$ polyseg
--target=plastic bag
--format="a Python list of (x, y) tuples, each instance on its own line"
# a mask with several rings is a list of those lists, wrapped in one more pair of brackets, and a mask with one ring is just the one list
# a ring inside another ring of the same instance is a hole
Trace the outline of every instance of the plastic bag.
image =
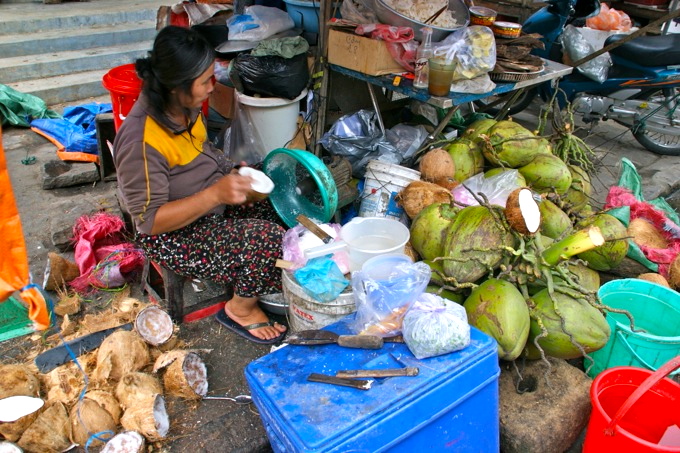
[[(322, 240), (302, 225), (298, 225), (286, 231), (283, 238), (283, 259), (293, 263), (293, 270), (299, 269), (307, 263), (304, 253), (306, 250), (323, 245)], [(341, 250), (336, 252), (332, 256), (332, 260), (336, 263), (343, 274), (349, 273), (349, 257), (346, 250)], [(339, 236), (341, 226), (338, 224), (322, 224), (318, 226), (335, 239)]]
[(295, 279), (305, 292), (319, 302), (332, 302), (342, 293), (349, 284), (349, 280), (347, 280), (335, 262), (328, 257), (320, 257), (309, 260), (305, 266), (295, 271), (294, 272)]
[(496, 88), (496, 84), (491, 79), (487, 72), (472, 79), (461, 79), (452, 81), (451, 91), (462, 93), (476, 93), (474, 94), (488, 93)]
[(489, 72), (494, 68), (496, 61), (496, 48), (494, 35), (488, 27), (482, 26), (471, 26), (455, 31), (433, 48), (435, 57), (443, 57), (447, 60), (453, 60), (456, 64), (453, 80), (472, 79)]
[(586, 26), (594, 29), (606, 31), (618, 31), (625, 32), (630, 31), (632, 24), (630, 17), (624, 12), (611, 8), (607, 4), (603, 3), (600, 6), (600, 11), (597, 16), (586, 19)]
[(358, 24), (365, 24), (378, 23), (379, 21), (374, 11), (373, 1), (369, 0), (344, 0), (341, 5), (340, 10), (340, 14), (343, 19)]
[(467, 179), (453, 189), (452, 194), (456, 203), (468, 206), (473, 206), (479, 204), (473, 195), (484, 194), (490, 204), (505, 207), (506, 201), (510, 193), (520, 187), (518, 181), (519, 171), (515, 169), (511, 169), (490, 177), (485, 177), (484, 173), (479, 173)]
[(386, 137), (395, 147), (402, 157), (402, 160), (407, 160), (413, 156), (427, 137), (428, 132), (423, 125), (412, 126), (405, 124), (398, 124), (386, 131)]
[(423, 293), (405, 315), (402, 330), (405, 343), (416, 358), (421, 359), (449, 353), (465, 348), (470, 342), (470, 327), (468, 323), (466, 311), (463, 306), (433, 294)]
[(414, 302), (423, 292), (430, 279), (431, 273), (430, 267), (424, 262), (411, 263), (408, 258), (389, 269), (364, 269), (352, 273), (352, 283), (353, 295), (357, 306), (357, 310), (352, 329), (358, 334), (371, 334), (386, 337), (400, 334), (403, 317)]
[(320, 142), (331, 154), (346, 157), (351, 164), (353, 177), (362, 178), (364, 174), (366, 165), (370, 159), (398, 165), (402, 161), (402, 156), (381, 131), (378, 125), (374, 110), (360, 110), (353, 114), (343, 116), (335, 122), (329, 131), (325, 133)]
[(62, 116), (49, 109), (43, 100), (33, 95), (20, 92), (6, 85), (0, 84), (0, 119), (2, 125), (9, 124), (17, 126), (28, 127), (31, 120), (35, 118), (59, 118)]
[(294, 23), (291, 17), (284, 11), (278, 8), (259, 5), (255, 5), (245, 8), (244, 14), (231, 16), (227, 21), (228, 35), (228, 41), (238, 40), (253, 41), (263, 40), (277, 33), (294, 28)]
[[(583, 37), (578, 28), (568, 24), (560, 37), (560, 41), (566, 54), (571, 62), (575, 62), (593, 53), (594, 51), (593, 46)], [(611, 58), (607, 52), (578, 66), (577, 70), (592, 80), (602, 83), (607, 79), (609, 68), (612, 64)]]

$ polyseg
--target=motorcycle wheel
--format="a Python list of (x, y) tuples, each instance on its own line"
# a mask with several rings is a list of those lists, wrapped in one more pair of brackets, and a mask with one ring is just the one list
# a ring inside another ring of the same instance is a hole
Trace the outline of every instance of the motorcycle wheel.
[[(508, 99), (513, 93), (509, 93), (501, 96), (492, 96), (474, 102), (480, 112), (487, 113), (495, 117), (501, 110), (503, 104), (503, 99)], [(514, 104), (511, 105), (507, 114), (512, 115), (516, 114), (526, 109), (537, 95), (537, 88), (530, 88), (532, 89), (525, 90), (519, 97)], [(501, 107), (487, 107), (498, 102)]]
[[(678, 88), (667, 88), (669, 89), (655, 90), (644, 92), (637, 96), (637, 99), (646, 100), (652, 103), (663, 105), (661, 109), (655, 116), (658, 118), (662, 118), (669, 123), (667, 127), (676, 128), (680, 128), (680, 97), (676, 97), (678, 94)], [(647, 130), (644, 128), (644, 124), (633, 128), (634, 137), (645, 148), (654, 153), (663, 155), (680, 156), (680, 135), (673, 135)], [(671, 111), (673, 116), (672, 121), (668, 119)]]

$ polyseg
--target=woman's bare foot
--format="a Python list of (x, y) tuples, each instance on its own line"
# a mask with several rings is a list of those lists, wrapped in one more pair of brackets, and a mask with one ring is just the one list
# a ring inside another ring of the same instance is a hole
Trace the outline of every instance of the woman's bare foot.
[[(233, 298), (226, 303), (224, 309), (226, 314), (233, 320), (242, 326), (247, 326), (253, 324), (266, 322), (270, 321), (268, 317), (257, 304), (258, 297), (245, 298), (234, 294)], [(277, 337), (282, 333), (286, 331), (286, 326), (276, 322), (271, 326), (267, 326), (249, 330), (252, 335), (258, 338), (266, 340), (272, 339)]]

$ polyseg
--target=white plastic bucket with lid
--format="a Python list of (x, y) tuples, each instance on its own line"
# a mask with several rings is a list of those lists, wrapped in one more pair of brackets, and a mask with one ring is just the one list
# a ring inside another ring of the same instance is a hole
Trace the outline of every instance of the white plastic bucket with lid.
[(405, 225), (397, 220), (383, 217), (356, 217), (340, 228), (340, 239), (325, 245), (308, 249), (304, 252), (307, 259), (326, 255), (345, 248), (348, 250), (350, 271), (360, 270), (365, 262), (371, 258), (385, 254), (404, 253), (406, 243), (410, 238), (410, 231)]
[(366, 167), (364, 187), (361, 196), (361, 202), (359, 212), (359, 217), (385, 217), (395, 219), (405, 224), (409, 224), (409, 219), (404, 210), (395, 200), (396, 195), (410, 183), (420, 179), (420, 172), (401, 166), (374, 160), (370, 160)]
[(263, 149), (258, 150), (260, 155), (264, 156), (274, 149), (282, 148), (295, 136), (297, 129), (297, 121), (299, 114), (299, 101), (307, 95), (306, 89), (298, 96), (292, 100), (274, 97), (254, 97), (235, 91), (237, 101), (241, 106), (245, 121), (252, 125), (254, 143), (261, 145)]

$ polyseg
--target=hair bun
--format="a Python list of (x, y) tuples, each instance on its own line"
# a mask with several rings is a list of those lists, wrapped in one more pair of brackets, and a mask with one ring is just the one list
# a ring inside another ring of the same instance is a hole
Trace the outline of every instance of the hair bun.
[(153, 76), (153, 72), (152, 68), (151, 57), (147, 57), (145, 58), (140, 58), (136, 60), (135, 68), (140, 79), (145, 80), (149, 79)]

